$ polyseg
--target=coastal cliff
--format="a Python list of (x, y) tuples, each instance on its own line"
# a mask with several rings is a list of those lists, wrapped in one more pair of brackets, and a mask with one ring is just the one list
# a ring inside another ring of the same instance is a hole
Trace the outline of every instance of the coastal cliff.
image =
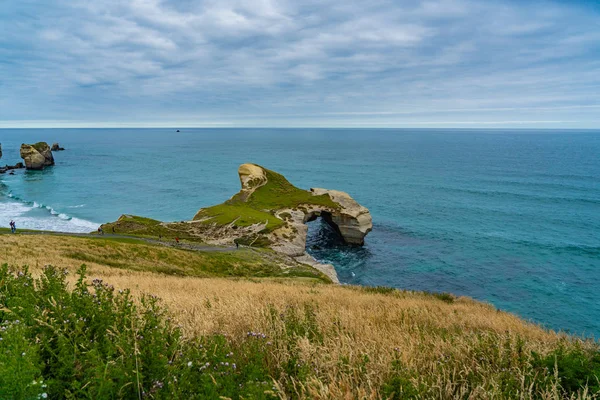
[(300, 264), (307, 264), (325, 274), (334, 282), (340, 282), (333, 266), (329, 264), (321, 264), (306, 252), (306, 241), (308, 229), (306, 223), (320, 217), (334, 228), (348, 245), (363, 245), (365, 237), (372, 229), (372, 220), (369, 210), (354, 200), (349, 194), (340, 191), (316, 188), (309, 190), (302, 190), (293, 185), (282, 175), (255, 164), (242, 164), (238, 170), (241, 187), (241, 191), (222, 204), (200, 209), (191, 221), (168, 223), (130, 216), (123, 216), (115, 223), (102, 225), (105, 231), (114, 229), (118, 232), (137, 235), (175, 237), (195, 240), (214, 245), (238, 245), (271, 249), (279, 254), (290, 258)]
[(372, 219), (368, 209), (357, 203), (349, 194), (339, 191), (323, 189), (313, 189), (306, 191), (293, 186), (284, 176), (255, 164), (244, 164), (239, 167), (238, 172), (241, 184), (241, 191), (223, 204), (199, 210), (193, 220), (210, 227), (214, 237), (207, 237), (208, 242), (214, 241), (221, 243), (233, 242), (270, 248), (279, 253), (292, 257), (301, 263), (308, 264), (329, 276), (335, 282), (339, 282), (333, 266), (319, 263), (306, 252), (306, 241), (308, 229), (306, 223), (320, 217), (330, 224), (346, 243), (354, 245), (363, 245), (365, 236), (372, 230)]

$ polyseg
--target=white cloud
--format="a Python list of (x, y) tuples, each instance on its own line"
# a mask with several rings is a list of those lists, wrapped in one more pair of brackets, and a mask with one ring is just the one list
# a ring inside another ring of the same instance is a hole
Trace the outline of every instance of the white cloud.
[[(0, 120), (54, 119), (126, 120), (143, 112), (161, 118), (189, 118), (201, 112), (232, 118), (253, 112), (275, 122), (276, 115), (333, 115), (374, 116), (391, 111), (398, 117), (416, 112), (430, 116), (432, 123), (449, 122), (448, 115), (456, 113), (456, 122), (464, 122), (465, 108), (494, 119), (502, 112), (506, 121), (517, 121), (510, 113), (533, 113), (519, 116), (521, 121), (568, 121), (573, 112), (592, 112), (597, 110), (585, 107), (600, 103), (598, 48), (597, 13), (582, 6), (554, 3), (458, 0), (376, 0), (368, 2), (323, 0), (285, 1), (258, 0), (252, 2), (237, 0), (184, 1), (136, 0), (74, 0), (68, 3), (52, 2), (37, 4), (38, 19), (14, 19), (28, 13), (26, 1), (0, 23), (0, 60), (0, 76), (12, 77), (0, 81), (0, 98), (27, 99), (13, 102), (0, 100)], [(537, 113), (559, 113), (555, 118), (539, 119)]]

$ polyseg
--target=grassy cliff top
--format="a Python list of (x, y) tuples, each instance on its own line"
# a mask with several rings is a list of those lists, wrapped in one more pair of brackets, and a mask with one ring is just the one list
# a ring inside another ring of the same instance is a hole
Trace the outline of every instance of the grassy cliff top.
[(298, 188), (291, 184), (283, 175), (259, 166), (266, 172), (267, 182), (249, 195), (243, 190), (222, 204), (202, 209), (195, 215), (194, 220), (207, 219), (207, 223), (215, 223), (222, 225), (233, 223), (239, 226), (246, 226), (266, 222), (268, 231), (276, 229), (282, 226), (284, 222), (274, 216), (274, 211), (285, 209), (294, 209), (304, 205), (316, 205), (338, 210), (339, 206), (327, 195), (314, 196), (310, 192)]
[(259, 166), (265, 171), (267, 178), (267, 183), (257, 189), (245, 200), (242, 199), (241, 193), (235, 196), (229, 201), (234, 203), (241, 202), (246, 204), (250, 207), (259, 210), (276, 210), (286, 208), (296, 208), (301, 205), (318, 205), (334, 209), (339, 208), (339, 205), (333, 201), (328, 195), (313, 196), (310, 192), (298, 188), (293, 185), (282, 175), (278, 173)]

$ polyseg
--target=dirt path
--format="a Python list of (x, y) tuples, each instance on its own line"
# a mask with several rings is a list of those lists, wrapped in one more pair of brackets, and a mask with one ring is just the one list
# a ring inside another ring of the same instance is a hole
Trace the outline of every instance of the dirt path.
[[(35, 232), (30, 231), (17, 231), (17, 235), (41, 235), (58, 236), (81, 237), (93, 239), (109, 238), (128, 239), (138, 240), (152, 244), (175, 248), (204, 252), (229, 252), (239, 250), (235, 246), (229, 247), (221, 247), (208, 245), (194, 244), (181, 242), (177, 243), (173, 240), (159, 240), (134, 236), (111, 234), (97, 235), (99, 234), (76, 233), (37, 231)], [(9, 235), (13, 233), (0, 231), (0, 234)]]

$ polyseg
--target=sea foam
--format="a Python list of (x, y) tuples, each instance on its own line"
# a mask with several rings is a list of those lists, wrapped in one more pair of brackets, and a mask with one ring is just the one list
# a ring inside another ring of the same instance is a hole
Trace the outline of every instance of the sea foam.
[[(94, 231), (98, 228), (99, 224), (91, 221), (74, 217), (65, 213), (59, 212), (50, 206), (39, 203), (36, 201), (27, 201), (9, 192), (7, 196), (11, 200), (0, 202), (0, 226), (4, 227), (8, 227), (11, 220), (16, 222), (17, 228), (76, 233), (85, 233)], [(46, 215), (32, 215), (32, 212), (36, 209), (47, 211)]]

